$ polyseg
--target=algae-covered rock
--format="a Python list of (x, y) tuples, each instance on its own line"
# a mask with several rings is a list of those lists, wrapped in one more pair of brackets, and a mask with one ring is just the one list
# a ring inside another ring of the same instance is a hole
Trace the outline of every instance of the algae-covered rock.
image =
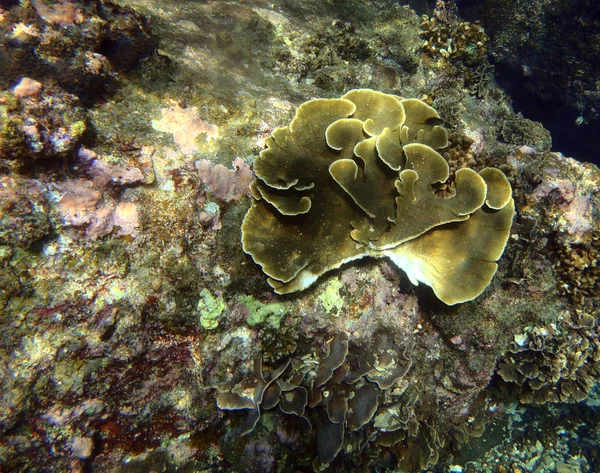
[(225, 302), (220, 298), (215, 298), (209, 289), (204, 288), (200, 294), (201, 298), (198, 302), (197, 308), (200, 312), (200, 322), (203, 327), (208, 330), (212, 330), (218, 327), (220, 317), (225, 309)]
[(450, 305), (474, 299), (489, 285), (507, 241), (514, 213), (511, 186), (502, 172), (495, 169), (484, 169), (479, 173), (467, 168), (458, 170), (450, 183), (448, 162), (435, 151), (448, 145), (447, 135), (435, 110), (418, 99), (407, 99), (366, 89), (348, 91), (341, 99), (317, 99), (302, 104), (290, 125), (275, 130), (254, 165), (256, 180), (252, 183), (253, 203), (242, 225), (242, 246), (264, 270), (271, 286), (280, 294), (306, 289), (322, 274), (347, 262), (367, 256), (388, 257), (406, 272), (413, 283), (422, 282), (430, 286), (441, 300)]
[(150, 34), (150, 25), (148, 20), (127, 6), (120, 6), (115, 3), (100, 1), (91, 3), (79, 1), (48, 2), (41, 0), (35, 0), (3, 12), (0, 28), (0, 44), (3, 66), (0, 70), (0, 87), (7, 87), (18, 81), (25, 70), (33, 79), (56, 83), (63, 89), (77, 96), (84, 102), (90, 102), (114, 88), (114, 71), (129, 71), (138, 65), (141, 59), (156, 51), (157, 42)]
[[(515, 107), (521, 110), (527, 118), (541, 122), (553, 135), (563, 153), (572, 152), (581, 153), (581, 159), (599, 161), (595, 131), (600, 123), (600, 96), (597, 78), (600, 72), (598, 30), (599, 3), (592, 0), (569, 0), (558, 2), (547, 0), (523, 1), (485, 0), (476, 2), (464, 2), (463, 16), (479, 20), (489, 36), (488, 49), (499, 71), (501, 83), (514, 99)], [(548, 58), (566, 58), (561, 66)], [(549, 136), (545, 136), (542, 144), (547, 145)], [(556, 36), (557, 31), (562, 33), (559, 41)], [(531, 129), (528, 133), (538, 134), (535, 129)]]
[(43, 88), (40, 82), (37, 88), (26, 84), (33, 81), (24, 77), (11, 91), (0, 94), (0, 163), (7, 161), (10, 165), (4, 167), (16, 168), (26, 162), (52, 158), (63, 158), (74, 152), (80, 144), (87, 127), (87, 113), (82, 107), (77, 97), (55, 86)]

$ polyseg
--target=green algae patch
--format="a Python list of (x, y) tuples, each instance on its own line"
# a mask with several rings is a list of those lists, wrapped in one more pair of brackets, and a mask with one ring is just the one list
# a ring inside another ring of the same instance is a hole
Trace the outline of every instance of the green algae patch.
[(340, 296), (339, 290), (342, 288), (342, 283), (337, 279), (332, 279), (329, 283), (324, 290), (318, 297), (327, 313), (332, 313), (336, 316), (340, 314), (343, 306), (343, 300)]
[(255, 326), (265, 324), (276, 330), (280, 329), (282, 318), (286, 316), (288, 312), (284, 304), (279, 302), (264, 304), (250, 296), (241, 296), (237, 299), (248, 309), (249, 313), (247, 320), (248, 326)]
[(205, 288), (200, 293), (200, 299), (196, 308), (200, 311), (200, 322), (203, 327), (208, 330), (212, 330), (218, 327), (219, 319), (226, 307), (222, 298), (215, 298), (211, 292)]
[(123, 288), (116, 284), (115, 284), (110, 287), (110, 294), (112, 297), (113, 301), (119, 301), (125, 297), (126, 293), (126, 292)]

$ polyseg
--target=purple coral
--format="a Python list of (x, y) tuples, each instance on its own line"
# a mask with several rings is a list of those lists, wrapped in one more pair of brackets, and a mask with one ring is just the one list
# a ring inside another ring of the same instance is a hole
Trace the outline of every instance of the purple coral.
[(228, 169), (224, 166), (219, 164), (216, 165), (208, 160), (201, 160), (196, 162), (195, 165), (200, 177), (203, 181), (219, 199), (226, 201), (239, 200), (243, 195), (251, 196), (250, 189), (250, 184), (254, 177), (253, 173), (249, 166), (240, 158), (236, 158), (232, 164), (234, 168), (233, 170)]
[(86, 228), (85, 235), (90, 238), (95, 239), (105, 236), (114, 231), (117, 236), (128, 235), (133, 237), (137, 236), (136, 229), (139, 225), (137, 208), (135, 204), (130, 202), (111, 203), (102, 201), (103, 195), (103, 190), (92, 181), (80, 179), (64, 181), (60, 186), (60, 196), (56, 206), (65, 226)]

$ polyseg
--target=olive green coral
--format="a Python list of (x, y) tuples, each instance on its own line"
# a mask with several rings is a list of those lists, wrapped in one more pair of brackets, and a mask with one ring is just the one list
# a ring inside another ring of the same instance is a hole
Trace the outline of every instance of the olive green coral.
[[(436, 111), (420, 100), (403, 98), (366, 89), (348, 91), (341, 99), (315, 99), (301, 105), (290, 125), (274, 130), (254, 165), (256, 178), (251, 187), (254, 200), (242, 226), (242, 243), (245, 252), (251, 255), (267, 275), (269, 284), (280, 294), (306, 289), (322, 274), (347, 262), (367, 256), (388, 257), (408, 274), (413, 283), (422, 282), (430, 286), (441, 300), (450, 305), (474, 299), (488, 286), (507, 241), (514, 213), (511, 187), (503, 173), (496, 169), (485, 169), (478, 173), (468, 168), (457, 170), (453, 183), (447, 182), (450, 175), (448, 163), (436, 150), (448, 146), (447, 134)], [(440, 192), (444, 183), (451, 192)]]

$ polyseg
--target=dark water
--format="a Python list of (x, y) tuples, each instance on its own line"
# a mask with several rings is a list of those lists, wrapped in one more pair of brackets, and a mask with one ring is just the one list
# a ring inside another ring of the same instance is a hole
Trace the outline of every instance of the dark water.
[(553, 141), (552, 149), (579, 160), (600, 164), (600, 152), (597, 146), (600, 122), (600, 85), (596, 79), (600, 70), (600, 46), (598, 40), (600, 36), (600, 3), (592, 0), (539, 1), (529, 2), (503, 2), (496, 0), (456, 0), (460, 17), (472, 22), (480, 22), (490, 38), (487, 45), (491, 60), (496, 64), (496, 80), (512, 99), (515, 110), (522, 113), (524, 117), (541, 123), (551, 133)]
[(496, 66), (496, 79), (500, 85), (511, 97), (515, 111), (522, 113), (524, 117), (541, 123), (552, 134), (552, 150), (560, 152), (564, 155), (582, 161), (591, 162), (600, 166), (600, 150), (597, 146), (598, 131), (588, 123), (577, 124), (578, 115), (559, 101), (544, 100), (528, 90), (527, 82), (505, 67)]

